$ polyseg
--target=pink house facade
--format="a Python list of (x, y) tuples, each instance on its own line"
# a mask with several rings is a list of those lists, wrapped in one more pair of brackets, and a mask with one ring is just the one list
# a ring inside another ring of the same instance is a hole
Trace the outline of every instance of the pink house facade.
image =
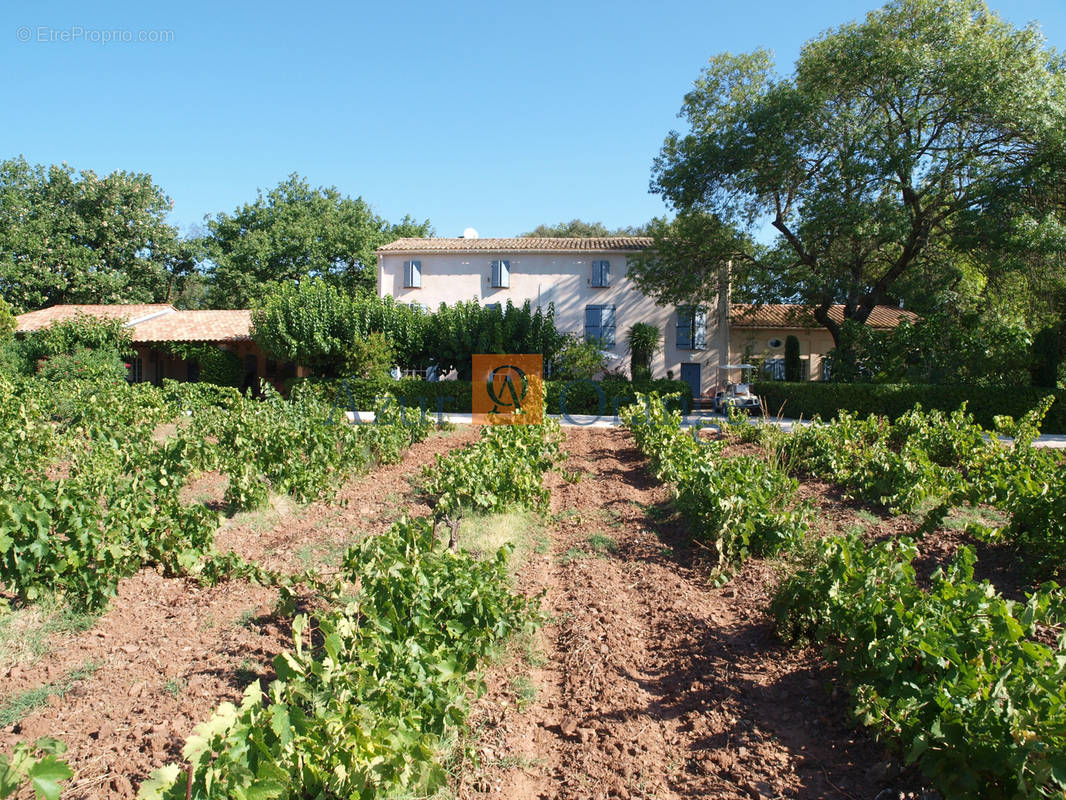
[[(727, 298), (718, 298), (715, 304), (696, 308), (659, 305), (636, 288), (628, 274), (629, 260), (653, 243), (647, 237), (607, 237), (601, 238), (451, 238), (401, 239), (378, 249), (378, 295), (435, 310), (439, 305), (474, 300), (483, 305), (530, 302), (534, 308), (553, 306), (558, 330), (599, 339), (610, 356), (609, 368), (627, 368), (626, 333), (635, 322), (651, 323), (662, 332), (662, 345), (652, 364), (653, 376), (685, 379), (699, 394), (712, 393), (718, 379), (718, 365), (755, 359), (771, 362), (783, 355), (783, 339), (791, 333), (799, 336), (809, 379), (821, 379), (821, 358), (832, 343), (827, 332), (806, 320), (799, 322), (789, 306), (761, 306), (754, 317), (746, 307), (730, 306)], [(901, 312), (882, 316), (897, 325)]]

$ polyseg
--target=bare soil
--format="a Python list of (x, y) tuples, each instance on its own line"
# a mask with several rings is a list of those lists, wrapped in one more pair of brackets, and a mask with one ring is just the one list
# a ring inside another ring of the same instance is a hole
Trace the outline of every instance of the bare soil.
[[(287, 620), (274, 615), (275, 591), (234, 580), (209, 589), (147, 569), (122, 582), (106, 613), (88, 631), (53, 639), (50, 651), (36, 662), (0, 664), (0, 706), (48, 685), (66, 691), (53, 693), (45, 705), (0, 731), (0, 752), (9, 752), (16, 742), (47, 735), (62, 739), (69, 747), (66, 758), (76, 774), (62, 795), (66, 798), (132, 797), (136, 787), (153, 769), (179, 759), (183, 740), (224, 701), (238, 701), (244, 688), (257, 677), (271, 678), (271, 659), (291, 644)], [(314, 503), (301, 508), (280, 500), (274, 508), (225, 520), (216, 540), (220, 551), (232, 550), (271, 568), (294, 571), (334, 558), (355, 539), (384, 530), (398, 514), (429, 513), (413, 493), (411, 481), (434, 456), (467, 443), (478, 433), (465, 428), (415, 444), (397, 465), (380, 468), (345, 485), (334, 503)], [(225, 478), (216, 474), (203, 476), (186, 492), (200, 502), (217, 503), (226, 487)], [(70, 678), (88, 673), (88, 677), (72, 682)]]
[[(532, 669), (519, 657), (493, 671), (473, 721), (482, 764), (459, 787), (460, 797), (555, 798), (858, 798), (893, 797), (921, 790), (912, 774), (900, 773), (888, 754), (848, 718), (847, 697), (830, 667), (813, 651), (788, 649), (774, 637), (764, 610), (778, 575), (771, 562), (752, 560), (727, 586), (712, 587), (698, 549), (689, 548), (683, 524), (671, 513), (669, 491), (645, 474), (644, 461), (624, 430), (568, 430), (569, 470), (582, 470), (584, 478), (572, 486), (552, 475), (551, 551), (530, 561), (520, 574), (521, 587), (531, 595), (544, 591), (543, 606), (552, 621), (539, 632), (537, 644), (542, 653)], [(603, 536), (613, 539), (615, 551), (602, 547)], [(841, 507), (837, 513), (841, 523), (851, 512)], [(523, 687), (526, 673), (537, 691)]]

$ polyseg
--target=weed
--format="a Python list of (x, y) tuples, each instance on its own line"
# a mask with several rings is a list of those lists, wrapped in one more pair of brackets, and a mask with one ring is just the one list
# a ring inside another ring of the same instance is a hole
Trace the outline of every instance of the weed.
[(573, 547), (569, 549), (558, 559), (558, 563), (564, 566), (581, 559), (586, 558), (590, 555), (580, 548)]
[(617, 549), (617, 543), (612, 537), (602, 534), (597, 533), (589, 537), (587, 541), (592, 550), (598, 554), (614, 553)]
[(71, 671), (59, 682), (30, 689), (7, 698), (0, 706), (0, 727), (6, 727), (14, 724), (33, 711), (46, 705), (50, 697), (54, 695), (62, 699), (75, 685), (91, 676), (100, 667), (99, 663), (89, 661), (84, 666)]
[(520, 675), (511, 680), (511, 690), (515, 693), (517, 706), (520, 713), (525, 711), (529, 705), (537, 696), (538, 688), (527, 675)]
[(170, 678), (164, 685), (164, 690), (176, 698), (186, 686), (186, 680), (175, 678)]

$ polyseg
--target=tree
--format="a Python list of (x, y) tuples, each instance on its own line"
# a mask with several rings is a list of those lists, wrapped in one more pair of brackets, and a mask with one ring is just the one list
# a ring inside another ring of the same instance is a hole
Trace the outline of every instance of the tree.
[(800, 343), (798, 338), (793, 335), (787, 335), (785, 342), (784, 366), (785, 368), (785, 380), (789, 382), (798, 382), (802, 380), (802, 372), (800, 352)]
[(579, 219), (574, 219), (567, 222), (561, 222), (554, 225), (540, 225), (531, 231), (521, 234), (521, 238), (577, 238), (631, 236), (646, 236), (644, 226), (618, 228), (612, 230), (607, 228), (602, 222), (586, 222)]
[(279, 286), (252, 315), (252, 335), (257, 344), (273, 356), (305, 366), (326, 377), (336, 377), (342, 374), (352, 361), (357, 340), (364, 342), (374, 333), (383, 335), (400, 363), (405, 365), (422, 358), (423, 334), (427, 314), (396, 303), (391, 297), (379, 298), (372, 295), (351, 295), (321, 279), (309, 279), (297, 284)]
[(634, 381), (650, 380), (652, 374), (651, 363), (653, 357), (660, 347), (660, 332), (657, 326), (647, 323), (636, 323), (629, 328), (626, 336), (627, 344), (631, 357), (631, 376)]
[[(804, 303), (840, 346), (841, 325), (830, 317), (830, 307), (842, 303), (845, 319), (862, 326), (876, 305), (894, 301), (903, 287), (942, 286), (957, 280), (956, 247), (962, 225), (986, 221), (991, 212), (1021, 214), (1020, 198), (1062, 196), (1066, 94), (1063, 59), (1047, 49), (1037, 28), (1014, 29), (977, 0), (896, 0), (866, 17), (825, 34), (804, 46), (791, 77), (776, 76), (767, 51), (713, 57), (681, 110), (691, 130), (669, 135), (653, 167), (652, 187), (678, 212), (675, 221), (655, 224), (656, 247), (630, 269), (640, 287), (665, 302), (688, 302), (715, 290), (718, 263), (732, 259), (737, 297), (762, 301), (776, 299)], [(768, 222), (777, 234), (772, 243), (759, 247), (749, 235)], [(686, 249), (699, 252), (695, 263), (671, 260)], [(1061, 227), (1061, 214), (1041, 221)], [(677, 243), (695, 234), (699, 243)]]
[(256, 200), (237, 209), (232, 215), (221, 213), (207, 223), (206, 245), (213, 267), (209, 271), (212, 282), (207, 303), (214, 307), (249, 307), (268, 294), (273, 283), (295, 282), (307, 276), (318, 277), (346, 291), (376, 291), (376, 249), (399, 238), (431, 236), (432, 229), (428, 221), (419, 223), (407, 216), (395, 225), (374, 214), (364, 199), (344, 196), (334, 187), (313, 189), (306, 180), (294, 173), (265, 195), (260, 191)]
[(166, 301), (192, 271), (194, 259), (174, 228), (165, 221), (172, 203), (148, 175), (118, 171), (99, 179), (93, 171), (75, 172), (69, 165), (32, 166), (22, 157), (0, 162), (0, 294), (20, 312), (59, 303), (144, 302)]
[(447, 305), (443, 304), (426, 324), (425, 353), (444, 373), (455, 368), (461, 380), (471, 380), (473, 354), (503, 353), (542, 354), (545, 364), (553, 363), (558, 351), (563, 344), (563, 338), (554, 327), (554, 308), (544, 312), (538, 307), (534, 312), (529, 301), (517, 307), (510, 300), (503, 306), (481, 306), (475, 300)]

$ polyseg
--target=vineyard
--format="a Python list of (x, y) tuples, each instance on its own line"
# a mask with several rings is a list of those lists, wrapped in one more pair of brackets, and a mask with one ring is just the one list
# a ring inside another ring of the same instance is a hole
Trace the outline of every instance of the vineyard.
[[(915, 410), (894, 421), (848, 417), (786, 434), (773, 425), (730, 423), (720, 432), (686, 428), (655, 394), (623, 410), (626, 431), (566, 431), (554, 422), (445, 431), (385, 400), (377, 404), (375, 424), (341, 424), (309, 388), (254, 400), (233, 390), (192, 384), (28, 383), (0, 384), (0, 600), (0, 673), (7, 676), (0, 711), (0, 797), (270, 798), (415, 796), (616, 797), (875, 797), (886, 791), (936, 792), (946, 799), (1059, 797), (1066, 788), (1066, 598), (1055, 584), (1066, 561), (1066, 491), (1062, 458), (1030, 446), (1044, 409), (986, 432), (965, 415)], [(32, 619), (53, 626), (32, 651)]]
[[(949, 415), (916, 409), (896, 421), (848, 417), (784, 434), (775, 425), (738, 426), (735, 438), (759, 446), (758, 454), (722, 458), (728, 439), (710, 442), (681, 430), (680, 414), (668, 412), (658, 396), (626, 409), (625, 421), (660, 479), (669, 482), (694, 536), (713, 545), (722, 574), (752, 556), (784, 555), (792, 563), (771, 604), (778, 632), (786, 641), (822, 643), (846, 681), (856, 716), (931, 778), (945, 798), (1058, 797), (1066, 788), (1066, 594), (1053, 582), (1044, 583), (1020, 601), (1003, 597), (989, 581), (975, 581), (976, 551), (963, 544), (951, 562), (935, 570), (923, 586), (913, 565), (921, 553), (921, 537), (937, 529), (954, 508), (985, 506), (1000, 510), (1009, 521), (999, 529), (974, 523), (966, 530), (973, 538), (1012, 548), (1029, 574), (1042, 579), (1060, 574), (1066, 561), (1064, 466), (1059, 456), (1030, 446), (1047, 403), (1018, 422), (1003, 419), (1000, 428), (1014, 437), (1014, 446), (1004, 446), (961, 410)], [(798, 476), (815, 476), (837, 483), (851, 497), (897, 513), (923, 511), (912, 536), (872, 542), (858, 534), (809, 538), (812, 509), (797, 499)]]

